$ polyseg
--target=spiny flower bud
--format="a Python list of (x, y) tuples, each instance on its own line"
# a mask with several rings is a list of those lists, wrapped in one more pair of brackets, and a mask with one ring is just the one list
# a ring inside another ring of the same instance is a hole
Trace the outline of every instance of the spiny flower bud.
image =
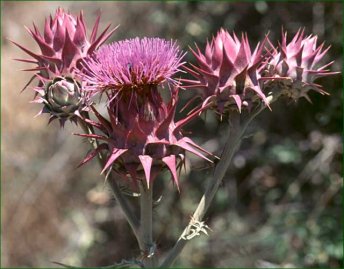
[[(37, 54), (22, 46), (13, 41), (13, 43), (29, 55), (33, 59), (15, 59), (19, 61), (36, 64), (37, 67), (23, 71), (35, 71), (36, 73), (25, 86), (23, 90), (36, 78), (40, 79), (36, 88), (34, 87), (36, 100), (34, 102), (39, 103), (43, 100), (46, 105), (41, 112), (52, 113), (50, 120), (58, 118), (63, 126), (65, 119), (75, 119), (75, 117), (70, 117), (69, 112), (66, 115), (66, 111), (73, 110), (76, 106), (78, 109), (74, 110), (79, 112), (79, 105), (66, 104), (69, 102), (74, 102), (79, 97), (73, 97), (70, 92), (66, 98), (66, 89), (63, 94), (57, 89), (58, 85), (51, 85), (51, 80), (56, 82), (55, 77), (59, 82), (61, 77), (69, 77), (75, 79), (75, 72), (80, 65), (80, 61), (85, 57), (91, 54), (109, 38), (115, 29), (107, 33), (110, 26), (109, 24), (102, 33), (97, 36), (100, 16), (96, 19), (92, 32), (88, 39), (86, 33), (86, 26), (84, 20), (83, 13), (76, 17), (60, 8), (57, 8), (54, 18), (51, 16), (45, 20), (44, 31), (42, 35), (34, 23), (33, 29), (26, 28), (30, 34), (40, 47), (41, 53)], [(74, 93), (78, 95), (81, 91), (80, 84)], [(68, 83), (63, 86), (64, 89), (69, 88), (68, 81), (58, 83)], [(67, 103), (56, 108), (64, 99)], [(57, 100), (57, 94), (62, 94)], [(37, 93), (44, 97), (37, 97)], [(55, 90), (50, 90), (51, 86)]]
[(184, 67), (188, 72), (197, 79), (193, 80), (182, 79), (187, 83), (186, 87), (199, 89), (204, 105), (213, 101), (218, 112), (222, 114), (225, 109), (236, 109), (240, 112), (243, 106), (251, 107), (253, 103), (263, 101), (267, 106), (268, 104), (266, 97), (262, 90), (260, 82), (260, 70), (264, 64), (263, 50), (265, 41), (258, 45), (252, 54), (248, 39), (246, 35), (242, 35), (241, 42), (233, 32), (233, 36), (223, 29), (221, 29), (211, 42), (206, 44), (205, 54), (202, 54), (197, 46), (197, 52), (191, 49), (192, 52), (196, 58), (198, 66), (192, 65), (192, 68)]
[(37, 54), (14, 42), (13, 43), (33, 58), (34, 59), (16, 59), (20, 61), (38, 64), (38, 68), (28, 69), (26, 71), (38, 71), (39, 76), (49, 79), (53, 79), (56, 76), (62, 76), (71, 75), (74, 71), (81, 59), (91, 54), (108, 39), (115, 30), (115, 28), (108, 33), (106, 33), (110, 26), (109, 24), (102, 33), (97, 37), (97, 33), (99, 24), (100, 17), (99, 15), (95, 23), (91, 34), (89, 38), (87, 38), (86, 31), (86, 26), (84, 20), (83, 13), (76, 17), (60, 8), (57, 8), (54, 18), (50, 17), (45, 20), (44, 33), (42, 35), (34, 23), (33, 29), (26, 28), (30, 34), (38, 44), (41, 50), (41, 54)]

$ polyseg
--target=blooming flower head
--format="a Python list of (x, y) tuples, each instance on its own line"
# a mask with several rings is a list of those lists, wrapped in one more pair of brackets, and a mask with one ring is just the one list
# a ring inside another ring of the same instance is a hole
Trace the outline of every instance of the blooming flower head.
[(324, 48), (324, 43), (317, 47), (317, 36), (310, 35), (307, 37), (304, 36), (304, 31), (300, 29), (298, 31), (289, 43), (287, 43), (287, 31), (282, 36), (282, 41), (278, 49), (274, 49), (272, 57), (268, 65), (268, 72), (267, 72), (269, 79), (277, 78), (278, 80), (279, 86), (283, 88), (283, 94), (294, 99), (304, 97), (309, 100), (309, 98), (307, 94), (309, 90), (313, 90), (322, 94), (327, 94), (321, 85), (314, 83), (316, 78), (337, 74), (339, 72), (331, 72), (327, 69), (333, 62), (321, 66), (320, 62), (326, 54), (330, 47)]
[(209, 44), (208, 41), (204, 55), (197, 46), (197, 51), (191, 50), (196, 58), (198, 66), (191, 65), (194, 68), (185, 68), (188, 72), (196, 78), (196, 80), (182, 80), (187, 83), (187, 88), (198, 88), (204, 103), (213, 102), (216, 104), (217, 111), (222, 114), (225, 108), (241, 110), (243, 106), (251, 106), (253, 102), (258, 102), (262, 101), (268, 103), (260, 85), (260, 70), (264, 65), (263, 50), (265, 41), (258, 45), (252, 54), (247, 35), (243, 35), (240, 41), (235, 34), (231, 35), (222, 28)]
[(93, 94), (102, 93), (108, 90), (116, 94), (124, 91), (133, 90), (140, 92), (152, 86), (156, 86), (166, 82), (172, 84), (178, 84), (172, 77), (183, 63), (181, 62), (183, 55), (178, 46), (175, 42), (165, 40), (158, 38), (146, 38), (137, 38), (116, 42), (111, 44), (102, 46), (93, 56), (88, 57), (85, 61), (84, 77), (90, 86), (89, 88)]
[[(100, 150), (107, 150), (107, 159), (103, 171), (111, 169), (122, 175), (141, 180), (145, 179), (148, 188), (159, 170), (167, 168), (171, 173), (174, 182), (179, 186), (177, 174), (178, 166), (184, 159), (185, 150), (191, 152), (209, 161), (202, 153), (208, 153), (197, 145), (189, 138), (183, 135), (181, 131), (182, 126), (189, 122), (200, 113), (201, 109), (181, 120), (176, 123), (174, 119), (178, 96), (178, 83), (173, 77), (183, 63), (181, 61), (183, 56), (176, 43), (158, 38), (136, 38), (113, 43), (102, 47), (93, 55), (85, 59), (84, 68), (80, 74), (85, 80), (91, 95), (105, 92), (109, 99), (107, 103), (109, 120), (105, 119), (94, 109), (97, 121), (85, 120), (88, 124), (92, 125), (101, 131), (102, 135), (95, 135), (81, 134), (81, 136), (98, 139), (105, 142), (87, 156), (82, 163), (89, 161), (97, 155)], [(170, 86), (171, 99), (167, 104), (161, 96), (159, 86), (166, 84)]]

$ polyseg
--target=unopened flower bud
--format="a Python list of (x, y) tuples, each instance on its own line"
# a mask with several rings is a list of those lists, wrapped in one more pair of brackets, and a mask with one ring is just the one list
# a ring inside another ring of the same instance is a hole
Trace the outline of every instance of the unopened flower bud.
[(81, 84), (72, 78), (68, 77), (56, 77), (55, 79), (46, 85), (45, 90), (43, 96), (39, 98), (40, 102), (46, 104), (41, 112), (42, 113), (48, 113), (51, 115), (51, 119), (58, 118), (63, 125), (66, 120), (76, 121), (76, 116), (81, 114), (80, 113), (88, 108), (88, 98), (84, 94), (81, 89)]
[(50, 105), (52, 110), (58, 112), (67, 113), (71, 113), (78, 109), (81, 102), (82, 98), (80, 91), (80, 87), (77, 82), (70, 78), (59, 78), (54, 80), (51, 84), (48, 84), (47, 91), (47, 100)]

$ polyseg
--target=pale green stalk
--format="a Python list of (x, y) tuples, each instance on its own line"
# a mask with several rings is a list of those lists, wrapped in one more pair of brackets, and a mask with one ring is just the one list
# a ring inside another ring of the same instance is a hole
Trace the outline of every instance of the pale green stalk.
[(143, 249), (142, 247), (141, 250), (143, 254), (145, 267), (153, 268), (157, 266), (156, 248), (155, 244), (153, 240), (153, 186), (150, 186), (150, 188), (146, 188), (148, 187), (142, 183), (140, 185), (140, 217), (141, 221), (140, 230), (141, 241), (143, 245)]

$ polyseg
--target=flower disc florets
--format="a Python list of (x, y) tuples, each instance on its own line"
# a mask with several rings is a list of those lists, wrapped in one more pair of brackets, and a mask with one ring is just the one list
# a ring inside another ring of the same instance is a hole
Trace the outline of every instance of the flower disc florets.
[(148, 86), (153, 85), (158, 85), (165, 82), (173, 84), (178, 84), (172, 77), (183, 63), (181, 62), (183, 55), (178, 46), (175, 42), (165, 40), (158, 38), (146, 38), (137, 38), (116, 42), (103, 46), (92, 56), (87, 58), (84, 64), (85, 68), (84, 73), (84, 77), (90, 86), (89, 88), (93, 94), (100, 93), (109, 90), (116, 93), (130, 89), (139, 91)]

